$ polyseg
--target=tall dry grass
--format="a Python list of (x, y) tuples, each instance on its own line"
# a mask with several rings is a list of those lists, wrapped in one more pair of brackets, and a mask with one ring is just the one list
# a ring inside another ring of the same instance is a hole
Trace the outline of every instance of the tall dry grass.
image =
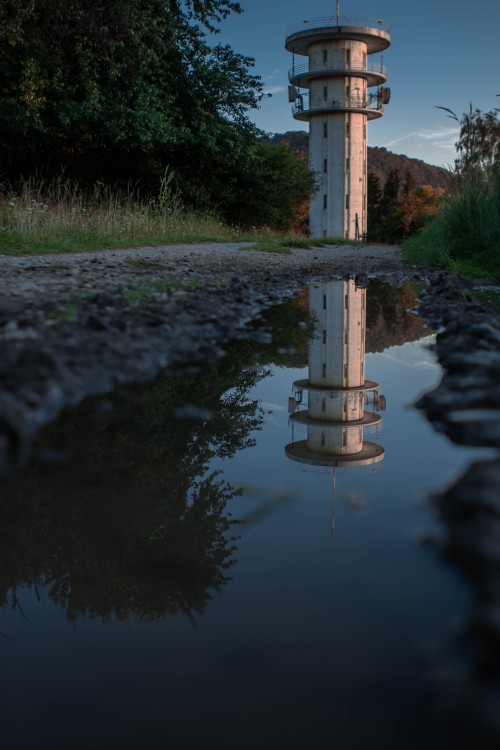
[(445, 200), (441, 211), (428, 225), (421, 234), (409, 238), (403, 245), (403, 254), (408, 260), (429, 265), (438, 265), (469, 275), (500, 274), (500, 169), (490, 175), (472, 174), (466, 175), (461, 178), (456, 188)]
[(134, 188), (115, 190), (99, 182), (85, 192), (81, 191), (77, 183), (61, 179), (49, 184), (31, 179), (26, 181), (18, 191), (7, 191), (0, 199), (0, 253), (18, 254), (75, 251), (89, 249), (166, 244), (177, 242), (230, 241), (244, 238), (239, 229), (226, 226), (215, 214), (184, 207), (180, 195), (173, 187), (171, 176), (167, 173), (162, 181), (158, 195), (145, 201)]

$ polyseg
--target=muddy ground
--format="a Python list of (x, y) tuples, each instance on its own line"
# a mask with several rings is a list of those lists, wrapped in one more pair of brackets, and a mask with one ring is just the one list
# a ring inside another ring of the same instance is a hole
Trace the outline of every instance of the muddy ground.
[[(293, 249), (288, 255), (256, 252), (247, 244), (221, 245), (209, 244), (20, 258), (0, 256), (0, 474), (17, 470), (28, 457), (33, 440), (43, 426), (56, 419), (64, 407), (78, 405), (86, 396), (107, 393), (121, 384), (149, 380), (158, 374), (209, 361), (222, 355), (226, 341), (248, 334), (249, 324), (265, 307), (297, 292), (301, 285), (313, 279), (342, 275), (375, 276), (398, 286), (406, 279), (425, 279), (427, 286), (420, 311), (438, 331), (436, 351), (444, 372), (442, 384), (418, 403), (436, 427), (458, 443), (500, 448), (500, 319), (476, 301), (471, 283), (447, 274), (404, 265), (396, 248), (366, 246)], [(443, 520), (444, 537), (438, 543), (443, 554), (451, 558), (473, 582), (477, 605), (456, 643), (457, 651), (444, 657), (439, 672), (442, 689), (477, 715), (489, 738), (500, 735), (500, 458), (476, 463), (444, 494), (433, 501)]]

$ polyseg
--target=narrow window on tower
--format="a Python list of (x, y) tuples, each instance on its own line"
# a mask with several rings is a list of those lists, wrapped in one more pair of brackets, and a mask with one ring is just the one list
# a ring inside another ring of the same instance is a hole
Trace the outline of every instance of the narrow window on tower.
[(326, 399), (324, 398), (322, 398), (322, 412), (325, 412), (326, 410)]
[(348, 309), (349, 305), (349, 299), (348, 295), (345, 295), (345, 299), (344, 303), (345, 309)]
[(346, 87), (346, 99), (349, 100), (351, 95), (351, 88), (350, 84), (347, 84)]
[(325, 434), (322, 430), (321, 439), (321, 446), (325, 446)]
[(347, 445), (347, 430), (344, 429), (343, 432), (343, 447), (346, 447)]
[(328, 170), (328, 160), (325, 158), (323, 161), (323, 172), (326, 174)]
[(323, 337), (322, 338), (323, 344), (326, 344), (327, 338), (327, 333), (325, 328), (322, 333), (323, 333)]
[(328, 125), (326, 121), (324, 124), (323, 122), (323, 137), (326, 138), (328, 137)]
[(350, 204), (349, 197), (350, 197), (348, 193), (346, 195), (346, 206), (345, 204), (346, 209), (349, 209)]
[(326, 65), (328, 61), (328, 50), (324, 49), (323, 52), (323, 64), (325, 64)]
[(348, 366), (346, 363), (344, 366), (344, 378), (347, 379), (348, 375)]
[(326, 378), (326, 364), (323, 364), (322, 367), (322, 377), (325, 378)]
[(363, 64), (363, 68), (366, 69), (367, 59), (367, 53), (365, 52), (362, 53)]
[(351, 52), (350, 48), (348, 48), (345, 50), (346, 56), (346, 69), (350, 69), (351, 65)]
[(346, 159), (346, 171), (349, 172), (350, 166), (350, 159), (348, 156)]
[(327, 194), (324, 194), (324, 202), (323, 200), (324, 209), (327, 209)]
[(350, 136), (350, 115), (348, 114), (346, 114), (346, 137), (349, 138)]
[(323, 97), (324, 101), (327, 101), (328, 93), (328, 88), (329, 87), (325, 86), (323, 88)]

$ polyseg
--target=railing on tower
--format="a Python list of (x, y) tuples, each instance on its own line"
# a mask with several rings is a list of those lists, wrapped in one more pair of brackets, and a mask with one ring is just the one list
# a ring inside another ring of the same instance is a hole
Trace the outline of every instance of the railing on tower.
[(383, 102), (378, 92), (367, 95), (369, 96), (355, 95), (349, 97), (330, 99), (311, 106), (309, 92), (297, 95), (292, 111), (293, 115), (299, 114), (305, 112), (320, 110), (346, 110), (353, 109), (357, 110), (361, 109), (378, 110), (383, 110)]
[(296, 65), (289, 69), (288, 73), (290, 81), (294, 77), (309, 73), (323, 73), (327, 74), (332, 72), (347, 71), (355, 71), (375, 73), (385, 76), (387, 75), (387, 70), (383, 63), (377, 62), (369, 62), (365, 64), (353, 62), (342, 67), (338, 64), (330, 63), (326, 65), (319, 65), (315, 67), (311, 67), (308, 63)]
[(289, 37), (301, 31), (305, 31), (325, 28), (350, 27), (376, 29), (389, 33), (390, 29), (388, 25), (379, 20), (376, 21), (362, 18), (350, 18), (342, 17), (338, 19), (334, 15), (329, 17), (324, 17), (307, 20), (290, 25), (287, 29), (286, 36)]

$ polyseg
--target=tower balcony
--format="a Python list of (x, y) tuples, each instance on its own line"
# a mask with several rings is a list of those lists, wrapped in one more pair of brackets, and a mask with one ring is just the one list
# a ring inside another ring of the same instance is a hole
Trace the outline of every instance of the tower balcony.
[(311, 44), (323, 41), (342, 40), (349, 40), (366, 42), (368, 54), (379, 53), (390, 47), (390, 36), (389, 27), (381, 21), (372, 21), (365, 19), (338, 17), (334, 14), (333, 16), (306, 20), (289, 26), (287, 30), (285, 47), (289, 51), (296, 54), (307, 55)]
[(369, 120), (377, 119), (383, 116), (384, 105), (381, 96), (376, 92), (365, 97), (360, 95), (353, 95), (349, 97), (332, 99), (311, 105), (309, 93), (298, 95), (292, 109), (292, 113), (295, 119), (304, 121), (308, 121), (310, 117), (318, 114), (351, 113), (357, 113), (366, 115)]
[(322, 453), (310, 449), (305, 439), (285, 446), (285, 456), (292, 461), (302, 464), (311, 465), (328, 468), (352, 468), (357, 467), (370, 466), (383, 461), (385, 452), (383, 448), (377, 444), (367, 441), (362, 441), (362, 450), (356, 453), (350, 454), (333, 454)]
[(344, 77), (353, 76), (366, 79), (368, 87), (378, 86), (384, 84), (387, 80), (387, 71), (384, 65), (378, 62), (364, 64), (360, 63), (353, 63), (343, 68), (335, 67), (332, 64), (315, 67), (310, 67), (309, 63), (292, 67), (288, 73), (289, 80), (291, 84), (301, 88), (308, 88), (311, 80), (316, 78), (333, 77)]

